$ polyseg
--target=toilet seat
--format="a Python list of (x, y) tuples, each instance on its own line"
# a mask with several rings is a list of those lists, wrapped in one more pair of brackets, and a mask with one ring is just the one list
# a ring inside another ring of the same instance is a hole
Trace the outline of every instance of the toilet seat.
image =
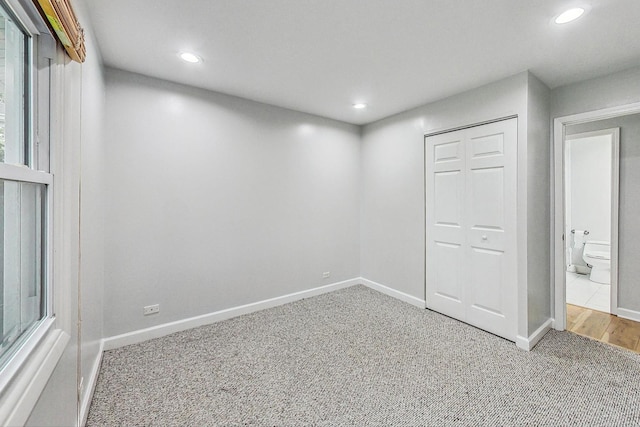
[(588, 252), (584, 255), (591, 258), (606, 260), (610, 260), (610, 254), (606, 252), (600, 251), (591, 251), (593, 252)]
[(583, 260), (591, 267), (591, 271), (589, 277), (590, 280), (597, 283), (607, 284), (611, 284), (610, 273), (611, 256), (610, 249), (610, 243), (603, 241), (586, 241), (584, 247), (583, 254)]

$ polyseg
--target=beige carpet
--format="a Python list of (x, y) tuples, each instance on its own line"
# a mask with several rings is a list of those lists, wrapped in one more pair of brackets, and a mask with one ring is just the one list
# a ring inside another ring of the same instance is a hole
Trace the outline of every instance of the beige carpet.
[(517, 349), (515, 344), (433, 312), (414, 307), (361, 286), (357, 286), (143, 343), (105, 352), (87, 426), (217, 426), (252, 425), (269, 426), (317, 425), (326, 426), (395, 425), (403, 426), (486, 425), (586, 426), (640, 425), (640, 356), (566, 332), (550, 332), (531, 353)]

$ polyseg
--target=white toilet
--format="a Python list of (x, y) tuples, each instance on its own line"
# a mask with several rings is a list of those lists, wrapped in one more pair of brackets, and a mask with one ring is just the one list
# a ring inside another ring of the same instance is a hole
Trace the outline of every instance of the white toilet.
[(584, 243), (583, 260), (592, 267), (592, 269), (589, 277), (591, 281), (603, 284), (610, 284), (610, 280), (611, 262), (610, 258), (611, 254), (611, 249), (610, 242), (602, 241), (588, 241)]

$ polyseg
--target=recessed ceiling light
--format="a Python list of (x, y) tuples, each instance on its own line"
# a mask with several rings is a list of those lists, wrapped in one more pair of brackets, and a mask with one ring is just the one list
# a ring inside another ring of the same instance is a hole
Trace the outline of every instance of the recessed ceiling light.
[(355, 103), (357, 104), (353, 104), (353, 108), (358, 109), (363, 109), (367, 107), (367, 104), (363, 103)]
[(202, 61), (202, 58), (192, 53), (188, 52), (183, 52), (179, 54), (179, 57), (183, 60), (190, 63), (198, 63)]
[(583, 15), (586, 9), (580, 8), (573, 8), (564, 12), (555, 18), (555, 24), (564, 24), (573, 21), (577, 19)]

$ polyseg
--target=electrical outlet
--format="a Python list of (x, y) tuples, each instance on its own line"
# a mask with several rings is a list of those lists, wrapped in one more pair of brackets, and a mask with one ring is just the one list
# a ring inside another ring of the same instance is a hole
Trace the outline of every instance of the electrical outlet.
[(158, 313), (160, 312), (159, 304), (157, 304), (153, 305), (145, 306), (143, 309), (143, 313), (145, 316)]
[(327, 272), (323, 272), (322, 277), (324, 278), (328, 278), (330, 277), (330, 273), (328, 270)]

